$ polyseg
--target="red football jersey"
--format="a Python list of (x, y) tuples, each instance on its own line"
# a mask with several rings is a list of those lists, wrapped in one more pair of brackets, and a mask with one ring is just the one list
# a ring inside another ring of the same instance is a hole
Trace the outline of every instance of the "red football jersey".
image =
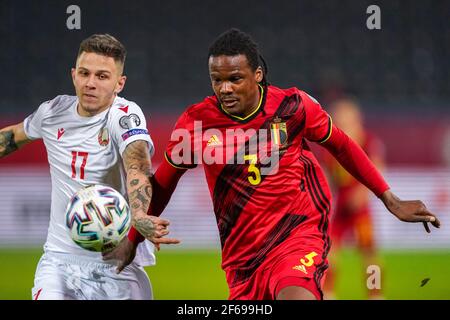
[[(331, 134), (331, 118), (312, 97), (297, 88), (281, 89), (274, 86), (261, 89), (261, 98), (258, 108), (251, 114), (244, 118), (231, 115), (222, 108), (215, 96), (206, 97), (201, 103), (190, 106), (179, 118), (166, 152), (166, 160), (177, 168), (193, 168), (198, 162), (203, 164), (214, 208), (222, 246), (222, 267), (227, 273), (227, 280), (231, 287), (247, 280), (261, 263), (282, 258), (295, 251), (299, 238), (311, 235), (310, 240), (316, 239), (323, 248), (324, 260), (329, 250), (328, 229), (328, 216), (330, 208), (330, 191), (321, 168), (305, 141), (324, 142)], [(322, 272), (326, 269), (325, 260), (322, 267)]]

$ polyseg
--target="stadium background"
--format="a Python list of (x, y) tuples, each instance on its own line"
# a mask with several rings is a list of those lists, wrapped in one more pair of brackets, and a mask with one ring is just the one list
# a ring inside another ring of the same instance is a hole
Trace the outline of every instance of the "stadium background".
[[(0, 69), (2, 73), (0, 80), (0, 127), (21, 121), (43, 102), (59, 94), (74, 94), (69, 72), (74, 63), (80, 41), (93, 33), (112, 33), (126, 45), (128, 54), (125, 70), (128, 80), (123, 96), (138, 103), (145, 113), (157, 151), (153, 161), (157, 167), (177, 116), (189, 105), (211, 94), (206, 61), (208, 46), (218, 34), (231, 27), (238, 27), (252, 34), (269, 65), (269, 81), (281, 87), (297, 86), (316, 97), (326, 109), (329, 102), (341, 93), (352, 93), (362, 102), (367, 127), (385, 142), (387, 167), (384, 173), (396, 194), (405, 199), (421, 198), (439, 217), (444, 227), (426, 235), (421, 225), (401, 223), (391, 216), (376, 199), (372, 199), (375, 222), (375, 233), (383, 261), (383, 288), (387, 299), (450, 299), (450, 228), (450, 33), (450, 2), (437, 0), (430, 2), (402, 1), (376, 1), (381, 10), (381, 30), (368, 30), (366, 9), (373, 1), (232, 1), (220, 2), (198, 1), (76, 1), (22, 1), (2, 0), (0, 4)], [(29, 299), (34, 273), (45, 239), (50, 207), (50, 182), (45, 152), (41, 142), (35, 142), (0, 162), (0, 299)], [(165, 247), (157, 254), (158, 266), (147, 269), (153, 284), (156, 299), (220, 299), (228, 297), (224, 276), (220, 268), (220, 248), (212, 208), (202, 170), (197, 169), (185, 175), (164, 215), (172, 221), (172, 236), (180, 238), (184, 243), (175, 247)], [(363, 300), (366, 275), (354, 250), (349, 249), (340, 254), (339, 267), (343, 272), (337, 283), (337, 298)], [(81, 30), (68, 30), (66, 8), (75, 3), (81, 8)], [(426, 286), (420, 286), (424, 278), (431, 278)]]

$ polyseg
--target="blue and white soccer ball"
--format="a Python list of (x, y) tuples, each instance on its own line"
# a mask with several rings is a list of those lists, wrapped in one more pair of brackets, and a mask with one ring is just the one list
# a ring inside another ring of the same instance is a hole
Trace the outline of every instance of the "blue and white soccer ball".
[(131, 224), (131, 213), (127, 202), (123, 196), (117, 191), (110, 187), (101, 185), (93, 185), (83, 188), (73, 195), (66, 209), (66, 223), (72, 239), (76, 244), (85, 249), (99, 252), (111, 250), (127, 235)]

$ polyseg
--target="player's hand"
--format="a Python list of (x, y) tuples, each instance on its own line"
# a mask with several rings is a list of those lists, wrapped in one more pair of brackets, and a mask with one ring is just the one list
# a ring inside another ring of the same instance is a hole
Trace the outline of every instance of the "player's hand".
[(440, 222), (438, 218), (432, 213), (428, 210), (423, 202), (419, 200), (404, 201), (400, 199), (396, 196), (388, 189), (381, 197), (381, 199), (385, 205), (388, 210), (392, 213), (400, 220), (406, 222), (422, 222), (427, 233), (431, 233), (428, 223), (431, 223), (434, 227), (439, 228), (440, 226)]
[(127, 236), (112, 250), (106, 252), (102, 252), (103, 260), (115, 260), (118, 262), (116, 272), (118, 274), (128, 265), (134, 260), (136, 253), (137, 245), (139, 244), (135, 244), (129, 240)]
[(160, 248), (160, 244), (177, 244), (181, 242), (177, 239), (171, 238), (165, 238), (166, 235), (170, 233), (168, 227), (170, 223), (168, 220), (159, 218), (159, 217), (148, 215), (144, 216), (139, 216), (133, 220), (133, 225), (138, 232), (154, 244), (157, 250), (161, 249)]

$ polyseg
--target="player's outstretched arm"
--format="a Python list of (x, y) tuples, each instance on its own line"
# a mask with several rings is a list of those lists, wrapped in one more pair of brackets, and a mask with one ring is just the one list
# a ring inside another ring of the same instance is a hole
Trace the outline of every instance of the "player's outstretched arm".
[(423, 222), (426, 231), (429, 233), (431, 232), (427, 223), (430, 222), (434, 227), (439, 228), (440, 226), (440, 222), (436, 216), (428, 210), (423, 202), (419, 200), (415, 200), (405, 201), (400, 199), (394, 194), (390, 190), (386, 190), (380, 198), (383, 202), (388, 210), (393, 214), (400, 220), (406, 222)]
[(25, 144), (31, 141), (26, 135), (24, 131), (24, 126), (22, 121), (21, 123), (0, 129), (0, 158), (1, 158), (15, 151)]
[(430, 232), (427, 222), (431, 223), (436, 227), (440, 227), (440, 222), (432, 213), (428, 211), (424, 204), (419, 200), (407, 201), (401, 200), (390, 191), (388, 185), (380, 173), (364, 152), (359, 145), (358, 145), (341, 130), (333, 125), (331, 134), (328, 140), (322, 144), (338, 161), (345, 169), (381, 199), (389, 211), (402, 221), (411, 222), (423, 222), (426, 231)]
[[(186, 169), (176, 168), (168, 163), (168, 161), (163, 161), (151, 178), (152, 188), (152, 200), (149, 208), (147, 214), (153, 216), (157, 216), (159, 217), (167, 205), (175, 189), (180, 178), (188, 170)], [(137, 243), (141, 242), (145, 239), (132, 227), (127, 237), (133, 242)]]
[(151, 168), (151, 163), (147, 141), (139, 140), (129, 144), (126, 148), (123, 154), (123, 160), (127, 178), (127, 191), (132, 214), (132, 223), (136, 230), (146, 238), (158, 246), (160, 243), (171, 244), (179, 243), (178, 239), (163, 238), (170, 232), (168, 231), (169, 221), (155, 216), (148, 216), (147, 213), (152, 197), (152, 187), (150, 182)]

